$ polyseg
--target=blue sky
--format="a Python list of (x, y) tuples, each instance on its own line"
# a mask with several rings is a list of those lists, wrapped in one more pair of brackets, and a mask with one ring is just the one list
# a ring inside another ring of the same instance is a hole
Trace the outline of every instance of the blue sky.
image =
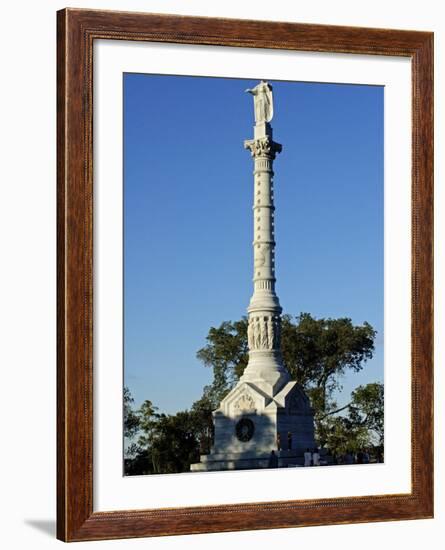
[[(189, 407), (202, 393), (202, 387), (210, 382), (213, 374), (196, 359), (196, 351), (204, 346), (209, 327), (244, 316), (252, 291), (252, 225), (253, 165), (248, 151), (243, 150), (243, 140), (253, 138), (253, 99), (243, 91), (259, 82), (250, 80), (135, 74), (124, 74), (124, 378), (138, 404), (148, 398), (163, 412), (172, 413)], [(284, 312), (294, 315), (306, 311), (317, 317), (349, 317), (358, 325), (368, 320), (378, 332), (375, 356), (360, 373), (345, 378), (340, 402), (346, 401), (351, 390), (360, 384), (383, 379), (383, 87), (356, 85), (270, 81), (274, 90), (274, 139), (284, 145), (274, 164), (277, 292)]]

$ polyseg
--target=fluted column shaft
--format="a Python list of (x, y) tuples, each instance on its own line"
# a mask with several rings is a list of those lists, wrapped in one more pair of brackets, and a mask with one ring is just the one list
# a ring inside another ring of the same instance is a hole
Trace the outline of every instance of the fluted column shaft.
[(245, 141), (245, 148), (250, 150), (254, 161), (253, 240), (254, 272), (253, 277), (254, 289), (248, 309), (249, 316), (248, 333), (249, 359), (243, 378), (259, 384), (265, 383), (269, 392), (275, 386), (281, 386), (288, 378), (288, 373), (282, 364), (280, 348), (281, 320), (281, 307), (275, 291), (275, 250), (274, 213), (273, 162), (277, 153), (281, 152), (282, 146), (272, 140), (272, 129), (269, 123), (264, 122), (254, 125), (254, 139)]

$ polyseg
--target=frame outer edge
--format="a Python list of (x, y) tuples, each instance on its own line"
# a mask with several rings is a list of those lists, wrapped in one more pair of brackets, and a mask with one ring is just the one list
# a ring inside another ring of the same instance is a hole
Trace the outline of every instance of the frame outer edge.
[[(57, 12), (57, 142), (58, 212), (57, 216), (58, 324), (58, 378), (57, 537), (63, 541), (87, 540), (246, 530), (432, 517), (432, 338), (432, 33), (298, 24), (122, 12), (65, 9)], [(418, 318), (413, 328), (420, 329), (415, 352), (418, 357), (414, 370), (413, 398), (420, 394), (412, 427), (413, 469), (413, 493), (405, 495), (387, 495), (303, 502), (264, 503), (180, 509), (119, 511), (115, 513), (93, 512), (92, 454), (93, 450), (92, 345), (92, 234), (92, 89), (92, 45), (95, 32), (106, 39), (157, 40), (184, 43), (202, 43), (302, 50), (412, 56), (413, 98), (417, 98), (418, 108), (413, 114), (414, 169), (413, 184), (419, 194), (416, 212), (421, 230), (413, 236), (413, 251), (419, 251), (418, 261), (413, 264), (413, 293), (418, 292), (415, 303)], [(264, 25), (269, 34), (267, 39), (260, 32)], [(431, 466), (421, 469), (413, 466), (417, 464)], [(206, 24), (210, 32), (205, 35)]]
[(64, 541), (76, 540), (77, 533), (93, 512), (92, 499), (92, 425), (93, 421), (92, 406), (92, 217), (91, 170), (85, 156), (91, 145), (90, 125), (85, 124), (89, 117), (88, 100), (83, 89), (87, 79), (85, 68), (86, 47), (82, 46), (83, 32), (81, 21), (72, 10), (65, 9), (57, 12), (57, 81), (58, 85), (57, 102), (57, 223), (58, 309), (57, 360), (57, 416), (58, 435), (57, 444), (57, 538)]
[(66, 500), (67, 496), (66, 481), (66, 445), (65, 402), (66, 398), (65, 385), (65, 312), (66, 307), (65, 294), (65, 210), (66, 203), (65, 188), (66, 175), (65, 166), (65, 150), (66, 108), (65, 98), (66, 90), (66, 66), (65, 62), (66, 52), (66, 10), (57, 12), (57, 534), (57, 539), (66, 540), (66, 519), (67, 505)]
[(417, 400), (418, 408), (416, 421), (418, 433), (415, 439), (418, 455), (418, 467), (414, 475), (418, 477), (414, 488), (419, 500), (419, 510), (427, 517), (434, 518), (434, 433), (433, 412), (434, 408), (433, 351), (433, 312), (434, 232), (434, 188), (433, 155), (434, 151), (433, 120), (434, 116), (433, 93), (433, 67), (434, 35), (430, 32), (421, 47), (416, 52), (412, 59), (413, 69), (413, 152), (418, 153), (413, 156), (413, 181), (417, 208), (413, 215), (413, 260), (413, 287), (412, 291), (417, 307), (417, 318), (413, 315), (413, 335), (417, 349), (413, 349), (415, 365), (418, 373), (416, 380), (417, 387), (413, 388), (413, 398)]

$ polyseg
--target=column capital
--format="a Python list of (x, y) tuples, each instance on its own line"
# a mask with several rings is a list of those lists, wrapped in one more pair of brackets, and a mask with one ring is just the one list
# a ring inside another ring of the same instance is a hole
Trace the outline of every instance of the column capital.
[(282, 152), (282, 145), (273, 141), (269, 136), (265, 136), (258, 139), (244, 141), (244, 148), (250, 150), (252, 157), (256, 158), (259, 157), (264, 157), (269, 158), (273, 160), (275, 158), (276, 154)]

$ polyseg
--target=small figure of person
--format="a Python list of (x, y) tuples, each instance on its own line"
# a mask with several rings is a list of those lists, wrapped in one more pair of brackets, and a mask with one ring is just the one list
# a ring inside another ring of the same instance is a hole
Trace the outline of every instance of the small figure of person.
[(280, 451), (281, 449), (281, 435), (278, 433), (276, 438), (277, 450)]
[(364, 454), (360, 449), (357, 454), (357, 464), (363, 464), (364, 462)]
[(278, 458), (274, 450), (272, 450), (270, 455), (268, 464), (268, 468), (278, 468)]
[(312, 462), (313, 466), (320, 466), (320, 455), (317, 448), (315, 448), (312, 454)]
[(370, 456), (368, 451), (366, 448), (363, 453), (363, 463), (365, 464), (369, 464), (370, 460)]
[(318, 452), (320, 457), (319, 460), (319, 465), (321, 466), (325, 466), (329, 463), (327, 455), (327, 450), (323, 447), (318, 450)]
[(311, 466), (312, 462), (312, 454), (309, 449), (308, 447), (304, 453), (304, 467), (308, 467)]
[(260, 348), (263, 349), (267, 349), (268, 347), (267, 325), (263, 318), (261, 318), (260, 323)]
[(352, 452), (348, 450), (345, 454), (343, 459), (343, 463), (346, 465), (349, 465), (354, 464), (354, 458)]
[(289, 431), (287, 434), (288, 450), (291, 450), (292, 448), (292, 433)]

